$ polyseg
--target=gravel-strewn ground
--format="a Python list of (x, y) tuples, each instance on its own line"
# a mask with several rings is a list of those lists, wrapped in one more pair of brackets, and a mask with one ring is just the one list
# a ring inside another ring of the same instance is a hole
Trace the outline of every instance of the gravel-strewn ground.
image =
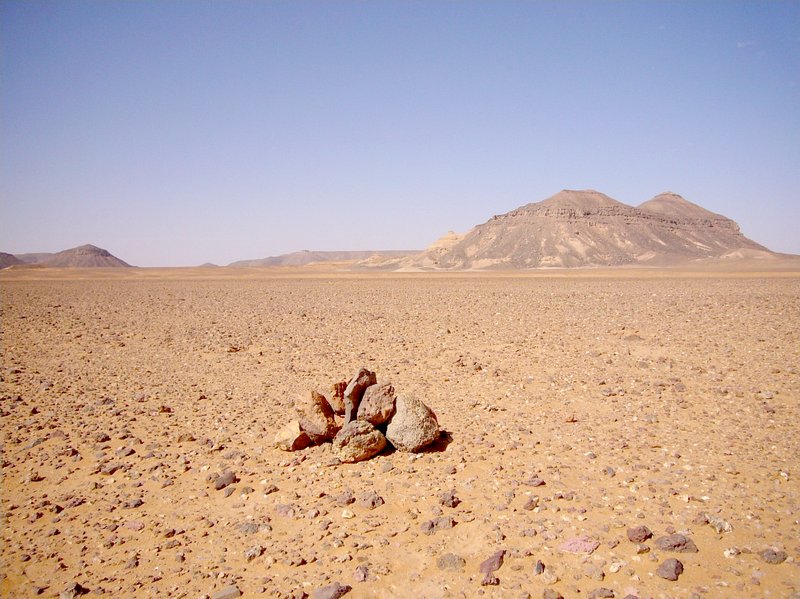
[[(352, 587), (346, 597), (626, 597), (800, 597), (800, 275), (680, 275), (676, 273), (489, 275), (276, 275), (211, 271), (186, 277), (176, 270), (159, 274), (2, 275), (2, 290), (2, 417), (2, 596), (15, 597), (74, 595), (189, 597), (237, 596), (301, 597), (336, 582)], [(366, 462), (334, 466), (329, 444), (290, 454), (273, 448), (274, 433), (291, 415), (293, 395), (349, 378), (362, 365), (403, 393), (418, 396), (435, 411), (448, 436), (424, 454), (386, 453)], [(673, 552), (661, 537), (678, 532), (689, 538), (697, 552)], [(644, 525), (653, 533), (649, 539), (630, 541), (627, 530)], [(217, 491), (213, 482), (224, 471), (234, 472), (236, 481)]]

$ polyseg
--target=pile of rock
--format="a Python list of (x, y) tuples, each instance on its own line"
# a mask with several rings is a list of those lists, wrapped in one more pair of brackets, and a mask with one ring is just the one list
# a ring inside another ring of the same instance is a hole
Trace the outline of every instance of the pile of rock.
[(397, 395), (391, 383), (385, 382), (378, 384), (376, 374), (362, 367), (350, 380), (336, 383), (327, 395), (314, 391), (295, 400), (296, 419), (285, 425), (276, 435), (275, 442), (279, 448), (289, 451), (302, 450), (310, 445), (332, 441), (335, 455), (341, 462), (356, 462), (368, 459), (378, 454), (390, 443), (399, 451), (416, 452), (437, 440), (440, 435), (438, 421), (433, 411), (420, 400), (407, 396)]

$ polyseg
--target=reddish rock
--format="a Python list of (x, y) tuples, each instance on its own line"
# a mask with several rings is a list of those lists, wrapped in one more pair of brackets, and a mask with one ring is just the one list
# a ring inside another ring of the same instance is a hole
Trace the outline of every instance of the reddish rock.
[(311, 391), (310, 395), (300, 395), (295, 402), (295, 408), (301, 430), (307, 434), (312, 443), (316, 444), (333, 439), (337, 431), (333, 410), (324, 396), (316, 391)]
[(384, 383), (370, 386), (366, 388), (358, 408), (357, 415), (357, 419), (361, 420), (365, 420), (376, 426), (383, 424), (390, 420), (395, 412), (395, 388), (389, 383)]
[(375, 373), (365, 368), (361, 368), (349, 382), (344, 392), (345, 414), (345, 423), (347, 424), (356, 419), (356, 417), (359, 405), (365, 391), (368, 387), (377, 383), (377, 378)]
[(345, 415), (345, 406), (344, 395), (348, 385), (348, 381), (342, 381), (332, 385), (331, 392), (325, 396), (328, 402), (336, 415)]

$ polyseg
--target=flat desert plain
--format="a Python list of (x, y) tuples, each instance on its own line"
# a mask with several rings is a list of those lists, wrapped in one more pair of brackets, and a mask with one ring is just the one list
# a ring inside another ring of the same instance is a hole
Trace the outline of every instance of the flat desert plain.
[[(524, 274), (380, 274), (238, 269), (71, 271), (12, 270), (2, 274), (2, 552), (0, 588), (4, 597), (104, 595), (114, 597), (334, 597), (351, 586), (345, 597), (800, 597), (800, 272), (559, 271)], [(435, 445), (418, 454), (387, 451), (369, 461), (337, 465), (329, 443), (289, 454), (272, 445), (276, 431), (293, 417), (293, 397), (351, 377), (362, 365), (432, 407), (445, 434)], [(235, 482), (217, 490), (214, 483), (225, 470), (235, 474)]]

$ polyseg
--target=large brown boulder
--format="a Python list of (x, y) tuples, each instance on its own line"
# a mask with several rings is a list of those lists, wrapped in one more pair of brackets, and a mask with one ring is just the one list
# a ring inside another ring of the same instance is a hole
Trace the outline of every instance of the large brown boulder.
[(357, 420), (365, 420), (376, 426), (383, 424), (390, 420), (395, 412), (395, 388), (389, 383), (382, 383), (367, 387), (360, 402), (357, 413)]
[(356, 462), (368, 459), (380, 453), (385, 447), (387, 442), (385, 436), (368, 422), (363, 420), (355, 420), (346, 424), (336, 435), (333, 440), (334, 454), (343, 462)]
[(296, 451), (308, 447), (311, 443), (309, 436), (302, 430), (298, 421), (294, 419), (278, 431), (275, 437), (275, 443), (277, 447), (286, 451)]
[(377, 378), (375, 373), (365, 368), (360, 368), (358, 372), (350, 380), (344, 393), (345, 411), (345, 423), (348, 423), (356, 419), (358, 407), (366, 388), (377, 383)]
[(321, 394), (312, 390), (309, 395), (301, 395), (294, 401), (300, 427), (309, 437), (312, 443), (316, 444), (330, 440), (335, 436), (337, 429), (333, 411), (326, 398)]
[(386, 436), (389, 442), (400, 451), (415, 452), (438, 439), (440, 432), (437, 418), (433, 411), (421, 401), (412, 397), (397, 395), (395, 402), (396, 410), (386, 429)]

